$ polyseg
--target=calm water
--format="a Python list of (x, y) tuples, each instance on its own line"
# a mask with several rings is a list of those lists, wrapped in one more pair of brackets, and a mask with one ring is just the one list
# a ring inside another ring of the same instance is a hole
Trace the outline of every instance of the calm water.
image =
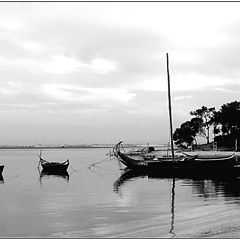
[[(69, 176), (41, 176), (37, 168), (39, 150), (0, 150), (0, 163), (5, 165), (3, 180), (0, 184), (0, 210), (1, 214), (0, 223), (0, 238), (30, 237), (49, 238), (146, 238), (196, 237), (200, 237), (214, 229), (222, 230), (228, 225), (236, 226), (240, 221), (240, 179), (236, 178), (230, 179), (187, 179), (153, 178), (146, 176), (137, 176), (125, 175), (121, 177), (121, 171), (118, 162), (114, 159), (109, 161), (108, 149), (56, 149), (56, 150), (43, 150), (43, 157), (52, 161), (63, 161), (70, 158)], [(106, 161), (89, 169), (90, 164), (100, 161)]]

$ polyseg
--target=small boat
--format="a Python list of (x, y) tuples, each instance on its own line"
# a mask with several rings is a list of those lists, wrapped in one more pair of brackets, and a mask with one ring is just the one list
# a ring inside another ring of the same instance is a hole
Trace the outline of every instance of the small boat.
[(4, 167), (4, 165), (0, 165), (0, 174), (2, 174)]
[(40, 163), (42, 167), (44, 172), (53, 173), (59, 173), (66, 172), (69, 165), (69, 159), (68, 159), (64, 162), (61, 163), (57, 162), (49, 162), (41, 157), (42, 151), (41, 151), (39, 155), (39, 165)]

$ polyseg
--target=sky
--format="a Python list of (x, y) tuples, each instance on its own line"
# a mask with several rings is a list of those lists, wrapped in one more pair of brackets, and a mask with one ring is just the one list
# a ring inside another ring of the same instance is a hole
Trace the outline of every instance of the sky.
[(169, 129), (167, 85), (166, 52), (169, 56), (173, 121), (173, 129), (179, 127), (183, 122), (191, 119), (190, 112), (203, 106), (220, 108), (224, 104), (235, 100), (240, 101), (240, 3), (211, 2), (154, 2), (108, 2), (71, 2), (44, 2), (1, 2), (0, 8), (0, 144), (16, 145), (65, 144), (115, 143), (121, 139), (126, 143), (155, 143), (163, 144), (169, 141)]

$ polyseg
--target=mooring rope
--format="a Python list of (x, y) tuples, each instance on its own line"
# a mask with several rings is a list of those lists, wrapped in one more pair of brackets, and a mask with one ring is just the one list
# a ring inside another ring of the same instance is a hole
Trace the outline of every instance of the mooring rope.
[(83, 172), (80, 170), (75, 170), (71, 165), (69, 166), (73, 172)]
[(106, 171), (113, 173), (114, 173), (114, 174), (119, 172), (119, 171), (111, 169), (105, 168), (99, 166), (95, 166), (95, 167), (103, 170)]
[(90, 168), (95, 166), (101, 163), (107, 162), (113, 160), (112, 158), (105, 160), (96, 162), (91, 164), (90, 164), (88, 168), (90, 169)]

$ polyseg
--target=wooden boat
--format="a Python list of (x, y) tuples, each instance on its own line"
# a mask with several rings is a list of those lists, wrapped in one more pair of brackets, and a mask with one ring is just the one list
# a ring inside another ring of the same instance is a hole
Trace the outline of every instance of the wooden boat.
[(41, 151), (39, 155), (39, 165), (40, 163), (42, 167), (44, 172), (55, 173), (59, 173), (66, 172), (69, 165), (69, 161), (68, 159), (64, 162), (61, 163), (57, 162), (49, 162), (41, 157), (42, 151)]
[(0, 165), (0, 174), (2, 174), (4, 167), (4, 165)]
[(226, 156), (221, 156), (217, 157), (213, 156), (212, 158), (200, 158), (196, 155), (191, 156), (189, 155), (180, 157), (175, 159), (175, 161), (170, 157), (164, 157), (151, 160), (147, 160), (142, 157), (137, 159), (129, 156), (123, 152), (123, 147), (121, 146), (122, 142), (120, 142), (114, 146), (113, 151), (116, 157), (127, 167), (134, 170), (141, 171), (145, 171), (150, 172), (159, 171), (163, 172), (166, 171), (170, 172), (174, 174), (177, 172), (187, 173), (191, 173), (194, 171), (201, 171), (205, 173), (215, 171), (226, 170), (232, 168), (236, 165), (236, 161), (235, 154), (233, 154)]
[[(214, 167), (217, 166), (224, 166), (222, 167), (229, 166), (234, 166), (237, 164), (235, 154), (233, 153), (229, 155), (214, 154), (210, 155), (201, 155), (199, 154), (195, 159), (195, 164), (202, 165), (206, 164), (206, 165)], [(192, 155), (184, 153), (182, 153), (186, 156), (191, 157)]]

